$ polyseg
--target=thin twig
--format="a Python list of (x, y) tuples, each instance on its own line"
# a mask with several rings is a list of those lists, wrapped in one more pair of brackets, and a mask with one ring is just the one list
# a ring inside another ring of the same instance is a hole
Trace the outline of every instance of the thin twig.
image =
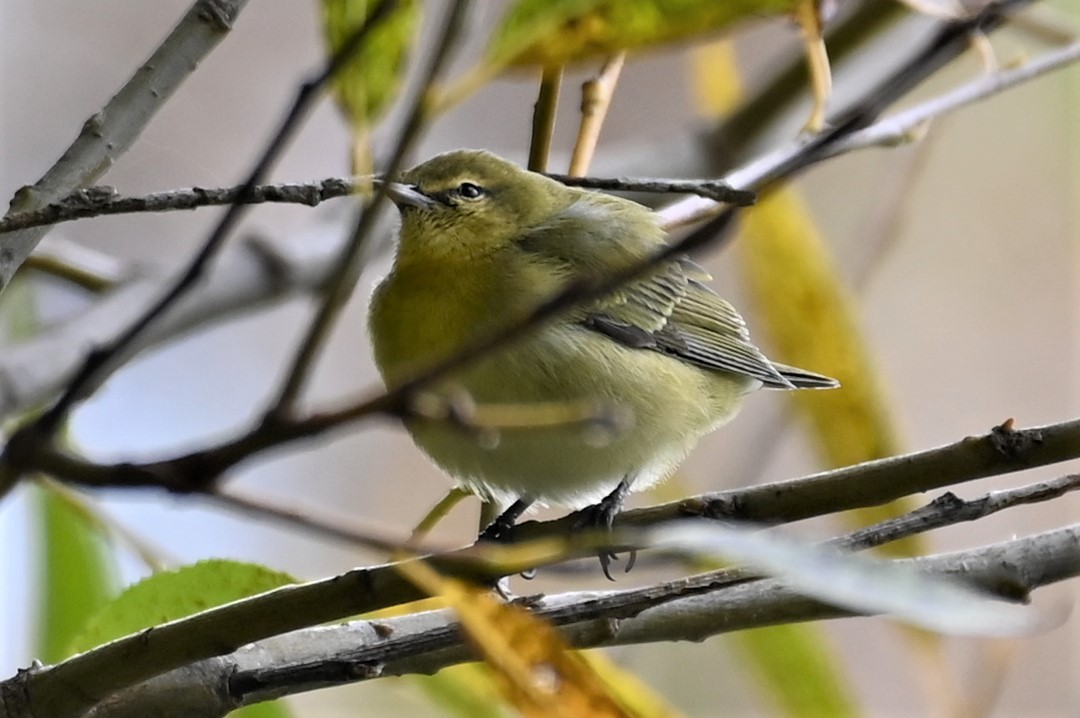
[[(364, 251), (369, 237), (375, 226), (377, 209), (385, 197), (386, 185), (381, 183), (363, 210), (352, 235), (325, 287), (322, 301), (312, 322), (297, 348), (277, 397), (268, 415), (271, 420), (290, 412), (310, 375), (312, 366), (340, 313), (357, 282), (365, 260)], [(457, 0), (447, 13), (438, 44), (424, 75), (423, 83), (399, 136), (385, 174), (390, 177), (397, 176), (406, 155), (430, 119), (429, 113), (435, 85), (460, 37), (469, 4), (468, 0)]]
[[(792, 480), (707, 494), (651, 507), (624, 511), (615, 519), (615, 526), (651, 525), (687, 517), (741, 520), (762, 523), (790, 522), (856, 508), (883, 504), (904, 496), (1020, 470), (1062, 462), (1080, 457), (1080, 419), (1021, 431), (1000, 427), (981, 437), (970, 437), (944, 447), (868, 462)], [(183, 492), (210, 491), (217, 475), (254, 453), (252, 446), (316, 435), (328, 427), (306, 421), (276, 424), (277, 435), (248, 434), (232, 443), (180, 457), (152, 463), (101, 465), (46, 449), (28, 458), (38, 469), (68, 483), (93, 487), (155, 488)], [(577, 517), (571, 516), (548, 522), (527, 521), (515, 526), (507, 538), (520, 541), (562, 535), (571, 530)]]
[(528, 165), (529, 171), (546, 172), (553, 139), (560, 88), (563, 75), (563, 65), (543, 67), (539, 92), (534, 108)]
[(964, 522), (974, 521), (1009, 508), (1053, 500), (1080, 488), (1080, 474), (1071, 474), (1022, 486), (991, 492), (979, 498), (964, 501), (951, 492), (947, 492), (925, 505), (907, 513), (852, 532), (828, 542), (834, 546), (844, 550), (857, 551), (879, 546), (911, 536)]
[[(190, 210), (203, 207), (229, 205), (239, 202), (246, 204), (274, 203), (297, 204), (313, 207), (332, 199), (353, 196), (360, 185), (370, 183), (370, 177), (355, 178), (328, 178), (311, 182), (256, 185), (247, 196), (242, 196), (242, 186), (218, 188), (186, 188), (135, 196), (120, 195), (106, 188), (95, 187), (80, 191), (37, 210), (12, 214), (0, 219), (0, 233), (94, 217), (133, 213), (146, 213)], [(717, 180), (698, 180), (622, 177), (618, 178), (584, 177), (547, 173), (549, 177), (568, 185), (611, 191), (694, 194), (724, 202), (746, 205), (753, 203), (754, 193), (732, 188)]]
[[(968, 48), (968, 39), (973, 32), (990, 33), (1032, 0), (1001, 0), (988, 5), (974, 17), (941, 25), (936, 37), (926, 44), (922, 51), (905, 63), (879, 84), (879, 89), (830, 120), (831, 128), (807, 140), (797, 140), (721, 178), (727, 185), (742, 189), (765, 189), (754, 182), (762, 173), (760, 165), (771, 166), (774, 179), (788, 176), (793, 169), (790, 164), (806, 166), (853, 150), (876, 146), (887, 146), (912, 139), (912, 133), (924, 122), (942, 112), (948, 112), (1054, 69), (1062, 67), (1076, 60), (1067, 50), (1056, 51), (1013, 71), (1022, 73), (1020, 77), (983, 76), (953, 92), (890, 118), (870, 123), (892, 102)], [(699, 198), (687, 198), (662, 209), (658, 212), (665, 227), (669, 229), (699, 222), (714, 216), (722, 210), (715, 202)]]
[(754, 192), (735, 188), (719, 180), (688, 180), (626, 177), (612, 178), (587, 177), (553, 173), (544, 173), (549, 177), (566, 185), (608, 191), (658, 193), (678, 193), (693, 194), (729, 204), (741, 206), (750, 206), (755, 202), (756, 196)]
[(581, 176), (587, 173), (595, 152), (600, 132), (607, 114), (626, 56), (626, 52), (620, 52), (607, 60), (596, 77), (585, 82), (582, 87), (581, 121), (577, 138), (567, 173), (573, 176)]
[(823, 37), (823, 25), (819, 0), (798, 0), (795, 5), (794, 13), (796, 21), (800, 28), (805, 47), (808, 71), (811, 82), (812, 110), (805, 129), (810, 132), (819, 132), (824, 128), (827, 102), (832, 92), (832, 79), (828, 54)]
[[(209, 52), (228, 34), (247, 0), (196, 0), (174, 29), (149, 58), (103, 108), (88, 119), (77, 137), (60, 158), (34, 185), (20, 189), (11, 202), (10, 213), (20, 213), (35, 210), (95, 181), (128, 149), (157, 112)], [(0, 293), (5, 289), (17, 270), (48, 231), (48, 227), (39, 227), (0, 238)]]
[(131, 264), (111, 255), (53, 236), (39, 246), (24, 264), (25, 268), (54, 276), (94, 293), (100, 293), (114, 288), (123, 282), (132, 278), (137, 272)]
[[(247, 204), (237, 202), (231, 205), (186, 269), (167, 291), (129, 327), (111, 342), (93, 350), (59, 399), (32, 424), (32, 429), (44, 441), (53, 436), (75, 404), (95, 389), (116, 367), (114, 359), (125, 352), (163, 313), (194, 287), (233, 229), (247, 210)], [(365, 21), (317, 75), (303, 84), (274, 136), (242, 185), (240, 196), (245, 199), (254, 187), (269, 173), (319, 96), (321, 90), (340, 68), (344, 66), (361, 47), (370, 33), (396, 6), (396, 0), (382, 0)]]
[(119, 214), (160, 212), (195, 209), (200, 207), (237, 204), (282, 203), (301, 204), (312, 208), (327, 200), (353, 195), (364, 178), (328, 178), (316, 182), (267, 185), (255, 185), (245, 196), (242, 185), (224, 188), (187, 188), (136, 196), (121, 196), (111, 188), (93, 187), (78, 191), (36, 210), (9, 214), (0, 220), (0, 234), (17, 230), (86, 218)]
[(1060, 49), (1050, 51), (1017, 67), (986, 75), (982, 75), (957, 89), (878, 122), (872, 126), (851, 135), (829, 149), (827, 156), (873, 146), (891, 146), (909, 141), (915, 131), (931, 119), (947, 115), (957, 110), (993, 96), (1003, 91), (1074, 63), (1080, 60), (1080, 40)]

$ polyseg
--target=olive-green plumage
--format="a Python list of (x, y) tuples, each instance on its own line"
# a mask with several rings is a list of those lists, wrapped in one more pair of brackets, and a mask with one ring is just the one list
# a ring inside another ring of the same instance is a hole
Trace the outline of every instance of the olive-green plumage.
[[(702, 435), (730, 420), (747, 392), (760, 388), (836, 387), (833, 379), (770, 362), (749, 340), (745, 325), (733, 307), (706, 287), (707, 273), (687, 259), (665, 263), (643, 279), (538, 327), (534, 333), (460, 370), (440, 386), (464, 391), (479, 405), (596, 401), (624, 410), (629, 419), (623, 430), (603, 441), (575, 426), (505, 430), (492, 443), (444, 422), (416, 419), (406, 423), (417, 444), (458, 482), (488, 499), (503, 502), (521, 498), (576, 508), (597, 501), (626, 478), (634, 489), (645, 488), (670, 473)], [(520, 318), (575, 279), (604, 275), (641, 261), (661, 249), (666, 239), (651, 210), (631, 201), (565, 186), (482, 151), (461, 150), (440, 155), (410, 170), (387, 190), (403, 214), (400, 241), (392, 271), (376, 289), (369, 316), (376, 363), (389, 387)]]

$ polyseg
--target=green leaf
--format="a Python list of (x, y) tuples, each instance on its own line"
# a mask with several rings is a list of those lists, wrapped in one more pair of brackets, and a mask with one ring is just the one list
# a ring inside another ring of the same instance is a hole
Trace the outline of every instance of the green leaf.
[(622, 51), (703, 39), (717, 33), (738, 21), (755, 17), (790, 13), (798, 0), (604, 0), (597, 2), (566, 0), (519, 0), (507, 12), (489, 50), (489, 57), (509, 66), (557, 65), (592, 57), (607, 56)]
[[(593, 10), (603, 5), (605, 0), (519, 0), (504, 14), (499, 27), (492, 36), (487, 52), (487, 57), (492, 64), (502, 66), (508, 64), (524, 64), (521, 59), (530, 53), (531, 48), (551, 42), (565, 32), (564, 28), (571, 27), (584, 21)], [(540, 60), (534, 64), (546, 64)]]
[(260, 565), (220, 559), (205, 560), (171, 571), (159, 572), (129, 587), (99, 611), (87, 624), (85, 629), (69, 646), (68, 654), (81, 652), (115, 639), (143, 629), (194, 614), (214, 607), (296, 582), (291, 576)]
[[(372, 29), (362, 45), (332, 81), (333, 94), (354, 131), (354, 173), (370, 173), (370, 152), (367, 146), (370, 127), (395, 98), (400, 87), (409, 49), (412, 45), (420, 17), (419, 4), (416, 0), (400, 0), (387, 16)], [(330, 53), (338, 52), (367, 19), (379, 4), (378, 0), (322, 0), (324, 31)]]
[(473, 663), (449, 667), (429, 676), (411, 676), (410, 681), (417, 685), (440, 710), (442, 714), (464, 718), (507, 718), (512, 714), (491, 678), (490, 669), (483, 663)]
[(791, 624), (737, 632), (731, 636), (748, 659), (753, 672), (779, 706), (782, 714), (794, 718), (845, 718), (859, 715), (840, 667), (823, 632), (813, 625), (797, 625)]
[(103, 536), (86, 514), (60, 494), (38, 484), (33, 489), (35, 508), (40, 520), (40, 536), (41, 580), (39, 585), (41, 606), (38, 634), (39, 657), (47, 664), (67, 656), (66, 648), (92, 615), (105, 604), (114, 592), (114, 565)]
[[(74, 501), (40, 483), (31, 489), (32, 509), (38, 518), (39, 538), (28, 543), (37, 548), (40, 567), (38, 574), (39, 623), (36, 627), (37, 653), (41, 660), (50, 663), (63, 657), (64, 648), (93, 612), (106, 602), (113, 592), (114, 566), (104, 538), (95, 522)], [(7, 335), (15, 341), (36, 335), (40, 328), (33, 284), (17, 277), (7, 291), (3, 320)]]

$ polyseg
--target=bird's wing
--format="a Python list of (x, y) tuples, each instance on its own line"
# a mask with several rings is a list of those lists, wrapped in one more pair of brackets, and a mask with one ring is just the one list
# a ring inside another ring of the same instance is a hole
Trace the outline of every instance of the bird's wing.
[[(792, 388), (796, 386), (751, 343), (745, 324), (733, 307), (701, 282), (711, 278), (706, 271), (686, 258), (663, 264), (643, 279), (631, 282), (606, 297), (585, 305), (575, 317), (581, 324), (626, 346), (660, 352), (697, 366), (749, 376), (772, 388)], [(642, 215), (619, 199), (614, 205), (603, 202), (577, 203), (551, 223), (531, 229), (517, 244), (519, 248), (556, 265), (570, 279), (615, 272), (662, 249), (663, 233), (648, 215)]]
[(629, 284), (617, 293), (591, 305), (582, 321), (586, 326), (628, 346), (654, 350), (704, 368), (730, 372), (758, 379), (767, 387), (790, 388), (794, 387), (751, 342), (745, 324), (733, 307), (688, 272), (705, 273), (686, 259), (666, 265), (653, 275)]

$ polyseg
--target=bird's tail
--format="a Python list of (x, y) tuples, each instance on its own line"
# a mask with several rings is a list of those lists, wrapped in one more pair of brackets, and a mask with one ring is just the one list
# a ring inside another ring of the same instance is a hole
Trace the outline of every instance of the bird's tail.
[(825, 389), (837, 388), (841, 385), (836, 379), (798, 368), (778, 363), (772, 362), (774, 367), (794, 388)]

